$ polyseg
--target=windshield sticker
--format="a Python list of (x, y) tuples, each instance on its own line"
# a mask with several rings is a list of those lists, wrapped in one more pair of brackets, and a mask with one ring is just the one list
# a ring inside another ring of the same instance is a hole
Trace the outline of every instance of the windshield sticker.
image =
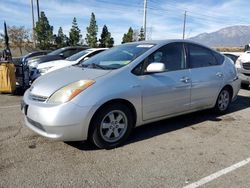
[(140, 48), (150, 48), (154, 46), (155, 45), (149, 44), (142, 44), (135, 47)]
[(130, 63), (129, 59), (128, 61), (124, 61), (123, 64), (126, 65)]

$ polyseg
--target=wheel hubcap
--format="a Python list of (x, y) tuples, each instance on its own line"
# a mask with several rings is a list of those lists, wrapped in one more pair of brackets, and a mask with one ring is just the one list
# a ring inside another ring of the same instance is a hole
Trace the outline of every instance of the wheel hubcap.
[(224, 90), (223, 90), (220, 95), (218, 101), (218, 106), (221, 111), (222, 111), (226, 110), (229, 104), (230, 100), (230, 96), (228, 91)]
[(114, 111), (109, 112), (103, 119), (101, 123), (100, 129), (101, 137), (107, 142), (115, 142), (122, 138), (126, 132), (127, 128), (127, 125), (128, 121), (126, 116), (123, 112), (118, 110), (114, 110)]

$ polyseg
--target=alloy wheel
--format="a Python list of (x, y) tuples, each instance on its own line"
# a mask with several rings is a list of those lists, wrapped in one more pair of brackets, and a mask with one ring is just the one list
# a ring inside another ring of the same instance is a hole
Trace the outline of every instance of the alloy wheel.
[(118, 110), (114, 110), (110, 112), (105, 116), (104, 117), (102, 121), (101, 120), (100, 132), (102, 139), (110, 143), (116, 142), (122, 138), (126, 132), (126, 131), (128, 127), (128, 120), (126, 116), (122, 111)]
[(221, 110), (219, 111), (223, 111), (226, 110), (230, 102), (230, 95), (228, 91), (227, 90), (223, 90), (220, 94), (218, 100), (218, 108)]

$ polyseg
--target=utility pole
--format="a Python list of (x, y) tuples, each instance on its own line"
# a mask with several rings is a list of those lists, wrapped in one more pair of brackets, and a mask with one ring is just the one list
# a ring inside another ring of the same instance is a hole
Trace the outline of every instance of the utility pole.
[(184, 18), (183, 31), (183, 41), (185, 39), (185, 35), (186, 25), (186, 18), (187, 12), (186, 10), (184, 14)]
[(35, 47), (35, 39), (34, 30), (35, 26), (34, 13), (34, 9), (33, 0), (31, 0), (31, 4), (32, 14), (32, 35), (33, 43), (33, 47)]
[(144, 11), (143, 22), (143, 26), (145, 41), (147, 38), (146, 25), (147, 11), (147, 0), (144, 0)]
[(37, 0), (37, 10), (38, 20), (39, 22), (40, 16), (39, 3), (39, 0)]

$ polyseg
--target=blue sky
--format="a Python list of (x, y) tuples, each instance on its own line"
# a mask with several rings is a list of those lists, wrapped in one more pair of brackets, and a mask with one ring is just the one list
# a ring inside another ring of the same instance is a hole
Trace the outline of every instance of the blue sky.
[[(215, 31), (226, 26), (239, 25), (250, 25), (249, 12), (250, 0), (192, 0), (188, 1), (180, 0), (148, 0), (147, 29), (149, 31), (148, 35), (149, 39), (158, 39), (181, 38), (183, 26), (183, 16), (185, 9), (187, 12), (187, 18), (186, 37), (191, 37), (201, 33)], [(115, 40), (116, 45), (120, 43), (123, 35), (127, 31), (130, 26), (134, 29), (140, 29), (143, 21), (143, 0), (123, 0), (125, 1), (115, 0), (40, 0), (40, 10), (44, 11), (49, 20), (50, 24), (54, 26), (54, 33), (57, 33), (59, 27), (62, 26), (64, 33), (68, 34), (72, 23), (73, 17), (76, 17), (84, 39), (86, 34), (86, 27), (88, 26), (91, 12), (95, 13), (97, 22), (99, 29), (98, 38), (100, 34), (104, 24), (106, 24)], [(32, 24), (30, 0), (0, 0), (0, 33), (3, 29), (1, 26), (4, 20), (10, 25), (24, 26), (31, 30)], [(37, 15), (35, 11), (36, 20)]]

